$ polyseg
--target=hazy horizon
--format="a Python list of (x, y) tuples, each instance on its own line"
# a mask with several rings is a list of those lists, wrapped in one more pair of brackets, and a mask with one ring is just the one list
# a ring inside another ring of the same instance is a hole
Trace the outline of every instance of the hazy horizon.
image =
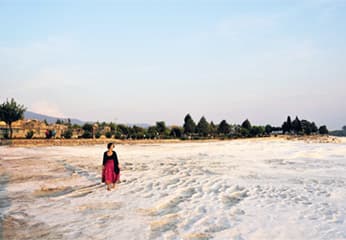
[(319, 125), (327, 125), (329, 129), (339, 129), (346, 124), (345, 100), (346, 78), (346, 14), (346, 1), (339, 0), (263, 1), (126, 1), (14, 1), (0, 0), (0, 102), (12, 97), (33, 112), (57, 117), (76, 118), (88, 121), (109, 121), (125, 123), (152, 123), (163, 120), (169, 125), (182, 125), (184, 117), (189, 112), (196, 122), (202, 116), (217, 123), (224, 119), (231, 123), (240, 123), (247, 118), (254, 124), (264, 124), (281, 125), (288, 115), (314, 121)]

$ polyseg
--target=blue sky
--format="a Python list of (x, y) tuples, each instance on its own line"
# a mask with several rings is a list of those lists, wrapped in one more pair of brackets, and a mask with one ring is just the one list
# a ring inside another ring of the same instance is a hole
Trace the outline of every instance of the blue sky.
[(163, 120), (170, 124), (181, 124), (186, 113), (190, 112), (196, 121), (203, 115), (216, 122), (226, 118), (231, 123), (239, 123), (247, 117), (254, 124), (266, 124), (280, 125), (287, 115), (313, 120), (319, 125), (326, 124), (332, 129), (337, 129), (346, 124), (345, 98), (346, 78), (346, 0), (281, 0), (257, 1), (253, 0), (231, 1), (62, 1), (54, 0), (38, 1), (22, 0), (6, 1), (0, 0), (0, 101), (13, 97), (29, 109), (40, 113), (64, 117), (74, 117), (86, 120), (102, 120), (129, 123), (153, 123), (157, 120)]

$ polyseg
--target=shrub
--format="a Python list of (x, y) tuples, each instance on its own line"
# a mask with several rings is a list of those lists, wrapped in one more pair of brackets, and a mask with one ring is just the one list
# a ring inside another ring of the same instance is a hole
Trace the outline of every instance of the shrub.
[(63, 137), (66, 139), (70, 139), (71, 138), (73, 134), (72, 129), (68, 129), (63, 133)]
[(100, 133), (99, 131), (95, 133), (95, 138), (99, 139), (101, 136), (101, 131)]
[(27, 132), (26, 135), (26, 139), (32, 139), (34, 135), (34, 131), (31, 130)]
[(119, 139), (121, 139), (121, 133), (117, 132), (114, 132), (114, 138)]
[(105, 138), (111, 138), (112, 136), (112, 132), (108, 131), (110, 132), (106, 132), (105, 136), (107, 137)]
[(92, 132), (88, 131), (84, 131), (83, 136), (82, 134), (82, 138), (93, 138), (93, 136)]
[(4, 139), (10, 139), (9, 133), (7, 131), (4, 135)]

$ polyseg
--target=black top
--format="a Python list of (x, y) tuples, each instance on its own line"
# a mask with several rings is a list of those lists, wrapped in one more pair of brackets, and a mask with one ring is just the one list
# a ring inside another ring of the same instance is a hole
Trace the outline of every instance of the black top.
[(106, 151), (105, 153), (104, 151), (103, 160), (103, 165), (105, 165), (108, 159), (109, 160), (114, 160), (114, 172), (118, 174), (119, 174), (120, 170), (119, 168), (119, 164), (116, 152), (114, 150), (113, 153), (111, 156), (108, 156), (107, 153), (109, 151)]

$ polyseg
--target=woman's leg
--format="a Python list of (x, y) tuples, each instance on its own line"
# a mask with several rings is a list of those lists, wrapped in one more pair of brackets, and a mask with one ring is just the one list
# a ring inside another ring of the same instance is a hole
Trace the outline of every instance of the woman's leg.
[(120, 171), (117, 175), (116, 173), (116, 178), (115, 182), (118, 183), (120, 183)]
[(106, 181), (107, 190), (110, 191), (111, 189), (111, 183), (107, 182)]

